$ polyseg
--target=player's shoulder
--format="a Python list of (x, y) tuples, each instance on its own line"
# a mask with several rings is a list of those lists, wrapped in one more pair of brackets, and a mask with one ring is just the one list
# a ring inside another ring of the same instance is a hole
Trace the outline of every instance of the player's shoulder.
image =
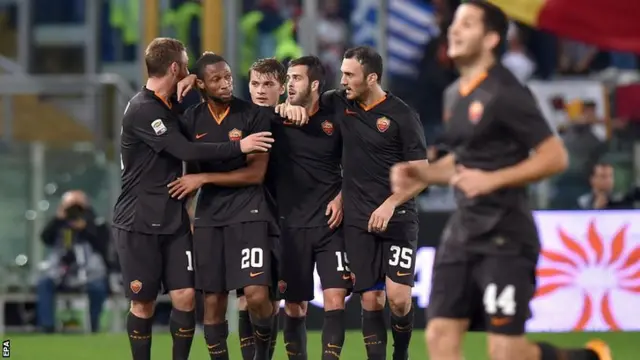
[(453, 82), (446, 87), (444, 91), (444, 99), (445, 103), (450, 103), (458, 97), (459, 97), (460, 91), (460, 79), (458, 78)]
[(244, 125), (253, 127), (259, 124), (263, 124), (270, 123), (276, 112), (270, 107), (264, 107), (242, 99), (234, 97), (230, 105), (231, 110), (230, 114), (234, 115), (235, 121), (241, 121)]
[(346, 99), (346, 90), (342, 89), (332, 89), (324, 91), (321, 95), (323, 97), (335, 97), (342, 98)]
[(385, 101), (381, 104), (383, 109), (380, 109), (385, 113), (386, 113), (390, 116), (397, 121), (402, 121), (409, 115), (413, 117), (417, 116), (417, 111), (405, 102), (405, 101), (389, 92), (388, 91)]
[(346, 98), (346, 90), (342, 89), (341, 90), (337, 89), (331, 89), (323, 92), (320, 97), (321, 104), (328, 107), (342, 106), (346, 106), (350, 105), (350, 101)]
[(163, 118), (170, 112), (160, 103), (147, 95), (145, 90), (142, 90), (132, 97), (125, 108), (123, 119), (123, 127), (133, 123), (150, 119)]
[(454, 94), (459, 93), (460, 83), (460, 78), (458, 78), (446, 87), (444, 92), (445, 96)]
[(502, 96), (514, 97), (527, 96), (531, 94), (527, 87), (520, 82), (511, 71), (501, 65), (495, 65), (489, 72), (487, 84), (491, 89), (494, 92)]
[(203, 101), (200, 101), (202, 102), (190, 106), (184, 111), (183, 118), (186, 120), (191, 121), (201, 114), (206, 113), (207, 110), (208, 112), (207, 103)]
[(230, 106), (233, 111), (238, 112), (249, 112), (260, 113), (260, 106), (253, 103), (240, 98), (234, 97), (231, 101)]
[(180, 117), (180, 122), (185, 130), (190, 133), (195, 128), (199, 118), (203, 116), (208, 116), (208, 110), (207, 103), (203, 101), (199, 103), (195, 104), (188, 107)]

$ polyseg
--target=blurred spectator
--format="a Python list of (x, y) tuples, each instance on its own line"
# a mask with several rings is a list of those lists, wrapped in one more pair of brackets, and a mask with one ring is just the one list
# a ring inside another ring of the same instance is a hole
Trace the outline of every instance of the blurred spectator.
[(97, 217), (89, 204), (85, 193), (77, 190), (67, 192), (63, 196), (55, 218), (51, 219), (44, 229), (41, 235), (42, 240), (49, 250), (49, 255), (41, 267), (42, 275), (37, 286), (37, 309), (38, 325), (45, 332), (55, 332), (56, 293), (63, 291), (86, 291), (89, 299), (89, 310), (91, 326), (91, 330), (96, 333), (99, 329), (99, 319), (106, 299), (108, 295), (107, 261), (110, 238), (108, 228), (103, 219)]
[(521, 34), (517, 25), (511, 22), (507, 36), (507, 50), (502, 59), (502, 64), (511, 71), (520, 82), (524, 84), (531, 78), (535, 70), (535, 64), (526, 53), (526, 48), (523, 41), (522, 42)]
[(589, 180), (591, 188), (590, 192), (579, 197), (577, 201), (578, 207), (583, 210), (596, 210), (619, 209), (629, 209), (633, 208), (633, 203), (637, 190), (626, 196), (621, 193), (614, 192), (614, 169), (612, 165), (607, 163), (599, 163), (594, 166)]
[(588, 45), (580, 42), (567, 39), (560, 40), (560, 60), (559, 69), (561, 73), (569, 75), (582, 74), (587, 74), (590, 70), (591, 65), (598, 53), (598, 49), (594, 46)]
[(566, 128), (564, 129), (565, 133), (573, 133), (585, 140), (586, 140), (592, 136), (598, 141), (602, 142), (606, 140), (607, 133), (606, 132), (605, 120), (598, 117), (595, 101), (589, 100), (578, 101), (580, 100), (567, 104), (567, 111), (570, 122)]
[(348, 37), (348, 28), (345, 20), (341, 18), (339, 0), (326, 0), (319, 5), (323, 7), (321, 11), (321, 16), (317, 23), (318, 45), (318, 52), (323, 63), (327, 71), (327, 87), (333, 87), (335, 82), (336, 72), (340, 67), (343, 54), (346, 48), (345, 42)]
[(280, 13), (279, 5), (277, 0), (257, 0), (256, 10), (260, 12), (263, 16), (257, 25), (258, 35), (258, 51), (257, 58), (264, 58), (273, 57), (277, 46), (277, 39), (274, 33), (282, 24), (284, 21)]
[(302, 14), (302, 10), (301, 5), (299, 0), (285, 0), (285, 2), (281, 9), (281, 16), (285, 19), (293, 19), (297, 20)]

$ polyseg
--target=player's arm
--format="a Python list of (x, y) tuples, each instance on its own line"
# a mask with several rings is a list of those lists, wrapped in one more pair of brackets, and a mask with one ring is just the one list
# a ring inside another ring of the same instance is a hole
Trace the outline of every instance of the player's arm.
[(181, 133), (177, 122), (173, 120), (169, 120), (158, 118), (154, 116), (141, 116), (132, 123), (133, 131), (139, 138), (153, 149), (156, 153), (165, 152), (183, 161), (213, 160), (224, 161), (235, 158), (245, 153), (250, 153), (256, 151), (265, 152), (270, 148), (273, 141), (268, 132), (253, 134), (238, 142), (208, 143), (192, 143)]
[[(192, 194), (198, 189), (206, 184), (214, 184), (218, 186), (229, 187), (242, 187), (261, 184), (264, 180), (268, 165), (269, 157), (269, 153), (262, 153), (258, 154), (249, 154), (246, 159), (247, 163), (245, 167), (235, 170), (227, 172), (207, 173), (203, 173), (186, 175), (168, 184), (170, 197), (181, 199)], [(270, 128), (271, 114), (257, 108), (257, 113), (251, 124), (249, 132), (254, 134), (267, 132)]]
[[(247, 166), (233, 171), (221, 173), (211, 173), (203, 175), (205, 183), (211, 183), (219, 186), (234, 187), (241, 187), (261, 184), (264, 180), (268, 165), (269, 157), (268, 153), (252, 154), (247, 156)], [(255, 115), (250, 124), (249, 134), (252, 134), (269, 131), (271, 128), (271, 122), (274, 115), (262, 108), (258, 107)]]
[(329, 108), (333, 109), (336, 105), (339, 100), (339, 94), (338, 90), (334, 89), (329, 90), (325, 91), (320, 95), (320, 105), (323, 107)]
[(230, 172), (208, 173), (200, 174), (202, 178), (203, 185), (208, 183), (226, 187), (242, 187), (261, 184), (264, 180), (268, 164), (269, 154), (251, 154), (247, 156), (247, 166)]
[[(297, 105), (293, 105), (289, 104), (287, 99), (287, 102), (277, 105), (274, 110), (280, 116), (290, 121), (296, 125), (302, 126), (309, 122), (309, 115), (305, 107)], [(320, 99), (320, 103), (321, 107), (330, 108), (334, 108), (339, 100), (339, 96), (337, 90), (329, 90), (321, 94)]]
[(502, 121), (512, 132), (516, 139), (533, 151), (532, 155), (525, 160), (513, 166), (502, 169), (495, 172), (499, 187), (506, 187), (523, 186), (544, 179), (562, 172), (568, 167), (568, 154), (561, 140), (553, 131), (537, 106), (533, 97), (528, 91), (514, 91), (504, 94), (508, 98), (503, 101), (505, 107), (501, 116)]
[(186, 174), (180, 178), (168, 184), (168, 191), (171, 197), (181, 199), (188, 197), (196, 193), (197, 190), (206, 184), (213, 184), (225, 187), (242, 187), (260, 184), (263, 182), (266, 172), (268, 164), (268, 154), (251, 154), (247, 156), (247, 166), (230, 172), (210, 173), (192, 173)]
[(455, 174), (456, 161), (455, 154), (450, 153), (432, 163), (429, 163), (425, 161), (416, 161), (410, 162), (415, 175), (418, 178), (423, 182), (427, 184), (440, 185), (448, 185)]

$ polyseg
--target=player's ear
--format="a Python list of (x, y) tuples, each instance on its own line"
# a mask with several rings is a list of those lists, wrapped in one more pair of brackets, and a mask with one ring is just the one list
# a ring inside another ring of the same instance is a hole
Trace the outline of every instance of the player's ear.
[(171, 74), (175, 75), (179, 74), (180, 70), (179, 64), (176, 62), (172, 62), (170, 66)]
[(282, 85), (280, 85), (279, 95), (282, 96), (285, 92), (286, 91), (285, 86), (283, 83)]
[(196, 83), (197, 87), (201, 90), (205, 90), (205, 85), (203, 81), (199, 79), (196, 79)]
[(486, 49), (496, 49), (500, 44), (500, 36), (497, 32), (491, 31), (485, 35), (484, 40), (484, 45)]
[(312, 81), (311, 85), (311, 89), (313, 92), (318, 91), (319, 87), (319, 81), (317, 80), (313, 80), (315, 81)]
[(377, 74), (373, 73), (369, 73), (371, 74), (368, 74), (366, 79), (368, 84), (369, 85), (371, 86), (378, 82), (378, 78)]

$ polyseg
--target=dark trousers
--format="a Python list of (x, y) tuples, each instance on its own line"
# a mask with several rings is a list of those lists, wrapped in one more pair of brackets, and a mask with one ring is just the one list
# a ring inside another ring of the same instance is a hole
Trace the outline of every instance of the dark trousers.
[[(55, 328), (55, 318), (56, 306), (55, 297), (57, 290), (56, 285), (52, 279), (48, 278), (42, 278), (37, 285), (37, 323), (40, 328), (51, 331)], [(102, 279), (87, 283), (86, 290), (89, 301), (89, 309), (91, 328), (92, 332), (96, 332), (100, 329), (99, 324), (100, 316), (102, 312), (103, 306), (108, 296), (108, 287), (106, 279)]]

